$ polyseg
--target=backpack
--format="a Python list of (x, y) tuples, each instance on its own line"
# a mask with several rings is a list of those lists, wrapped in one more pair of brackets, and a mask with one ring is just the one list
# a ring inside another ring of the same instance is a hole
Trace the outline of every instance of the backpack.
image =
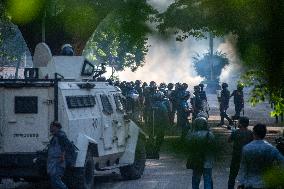
[(79, 149), (74, 145), (74, 143), (69, 140), (64, 132), (60, 132), (58, 136), (58, 140), (60, 145), (65, 151), (65, 155), (66, 167), (74, 167)]

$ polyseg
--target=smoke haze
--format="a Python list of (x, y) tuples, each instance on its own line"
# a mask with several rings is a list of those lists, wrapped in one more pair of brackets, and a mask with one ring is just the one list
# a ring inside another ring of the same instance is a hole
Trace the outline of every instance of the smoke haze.
[(220, 76), (220, 82), (226, 82), (229, 84), (229, 88), (232, 89), (236, 88), (237, 82), (239, 79), (243, 71), (243, 69), (241, 66), (241, 61), (239, 57), (235, 45), (236, 47), (237, 40), (236, 36), (230, 35), (229, 35), (225, 37), (225, 42), (220, 44), (218, 48), (218, 51), (223, 51), (221, 52), (226, 53), (227, 57), (229, 60), (229, 65), (224, 68)]
[[(191, 87), (200, 83), (204, 79), (197, 75), (193, 65), (193, 58), (197, 53), (200, 55), (209, 51), (209, 40), (207, 39), (197, 40), (193, 38), (190, 38), (182, 42), (177, 42), (174, 36), (167, 40), (161, 39), (156, 35), (149, 37), (148, 43), (150, 46), (149, 51), (145, 59), (145, 65), (134, 72), (133, 73), (130, 69), (117, 73), (121, 81), (125, 80), (127, 81), (140, 80), (148, 82), (152, 81), (169, 83), (170, 82), (187, 82)], [(220, 82), (227, 82), (230, 86), (230, 88), (235, 88), (236, 84), (241, 72), (240, 60), (239, 59), (235, 47), (237, 39), (233, 35), (229, 35), (224, 39), (214, 38), (214, 51), (218, 50), (226, 53), (229, 60), (229, 65), (224, 68), (220, 76)], [(174, 0), (149, 0), (148, 2), (160, 12), (164, 12), (170, 4), (174, 2)]]

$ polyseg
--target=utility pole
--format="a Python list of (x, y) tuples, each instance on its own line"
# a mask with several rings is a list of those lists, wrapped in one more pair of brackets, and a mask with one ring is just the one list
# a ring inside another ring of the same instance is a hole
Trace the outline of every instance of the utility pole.
[(214, 79), (213, 63), (213, 37), (212, 33), (209, 33), (209, 40), (210, 54), (210, 62), (211, 72), (210, 70), (211, 74), (211, 81), (215, 80)]
[(42, 42), (45, 42), (46, 40), (46, 27), (45, 29), (46, 25), (46, 9), (45, 9), (42, 19)]

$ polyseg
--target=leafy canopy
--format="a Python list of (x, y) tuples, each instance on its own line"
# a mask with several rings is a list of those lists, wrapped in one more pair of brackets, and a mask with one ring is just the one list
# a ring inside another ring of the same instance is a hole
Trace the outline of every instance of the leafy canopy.
[[(237, 36), (238, 42), (236, 47), (239, 53), (240, 57), (248, 71), (248, 77), (244, 77), (244, 81), (249, 83), (256, 88), (252, 92), (252, 97), (256, 102), (264, 98), (273, 101), (278, 107), (274, 114), (284, 113), (283, 103), (284, 93), (284, 40), (283, 35), (284, 31), (284, 1), (280, 0), (224, 0), (220, 1), (204, 0), (176, 0), (168, 9), (165, 13), (159, 15), (160, 23), (158, 27), (161, 32), (166, 34), (174, 30), (178, 40), (183, 40), (189, 36), (200, 37), (204, 37), (202, 33), (210, 31), (218, 36), (223, 36), (231, 33)], [(253, 76), (253, 83), (247, 81)]]

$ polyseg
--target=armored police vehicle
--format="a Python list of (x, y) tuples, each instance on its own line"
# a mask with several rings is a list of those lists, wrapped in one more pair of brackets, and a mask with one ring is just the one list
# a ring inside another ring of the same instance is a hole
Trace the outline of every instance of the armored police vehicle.
[(17, 180), (35, 181), (47, 178), (44, 157), (44, 153), (38, 153), (46, 148), (51, 138), (49, 128), (51, 121), (58, 120), (62, 125), (62, 129), (66, 132), (67, 136), (77, 148), (77, 153), (75, 167), (66, 170), (66, 181), (70, 188), (81, 189), (93, 189), (93, 177), (96, 172), (119, 168), (123, 179), (139, 179), (143, 173), (145, 165), (145, 149), (141, 132), (139, 127), (129, 119), (125, 113), (120, 90), (106, 82), (96, 82), (94, 76), (100, 75), (102, 71), (97, 69), (91, 62), (80, 56), (52, 56), (47, 44), (41, 43), (36, 46), (34, 57), (34, 68), (26, 68), (25, 73), (25, 79), (11, 80), (0, 80), (0, 178), (11, 178)]

